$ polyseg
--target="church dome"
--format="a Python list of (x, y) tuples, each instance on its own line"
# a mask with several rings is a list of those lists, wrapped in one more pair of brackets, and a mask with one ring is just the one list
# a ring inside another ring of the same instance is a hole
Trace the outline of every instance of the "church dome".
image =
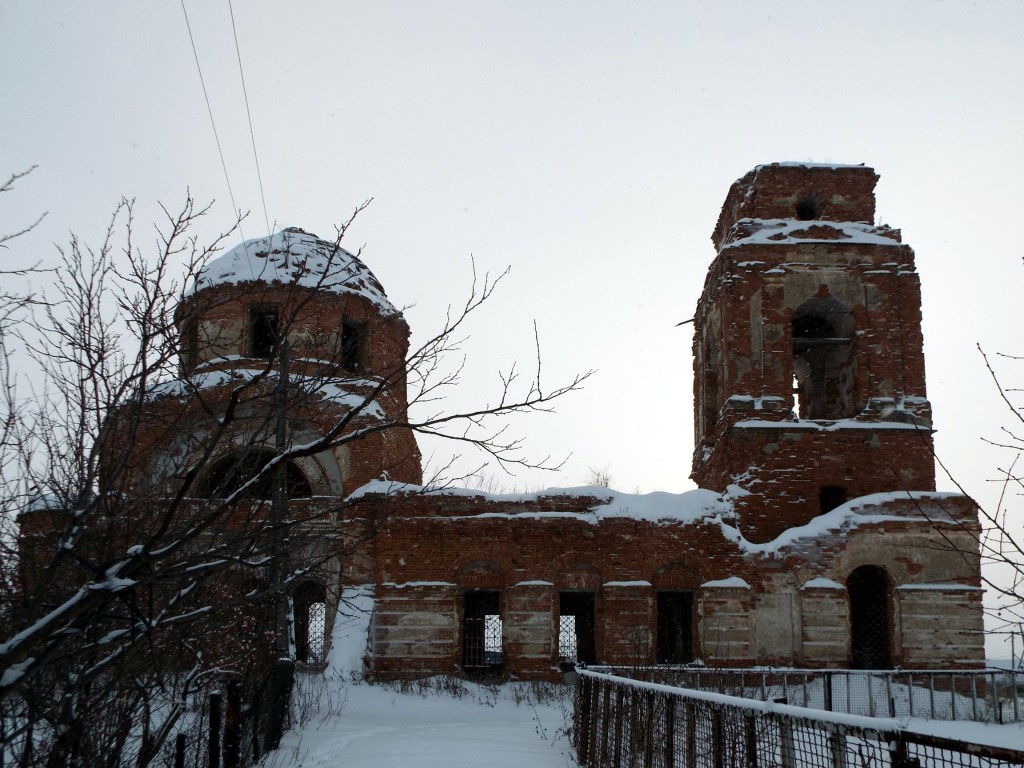
[(362, 296), (376, 306), (384, 317), (400, 314), (386, 296), (382, 285), (360, 258), (335, 242), (324, 240), (299, 228), (291, 227), (265, 237), (246, 240), (204, 266), (191, 289), (191, 293), (227, 284), (259, 283), (298, 286), (325, 291)]

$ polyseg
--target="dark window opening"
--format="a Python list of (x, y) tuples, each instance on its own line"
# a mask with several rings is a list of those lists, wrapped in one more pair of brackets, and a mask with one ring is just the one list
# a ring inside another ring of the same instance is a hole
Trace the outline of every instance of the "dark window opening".
[(718, 356), (715, 351), (712, 341), (708, 347), (706, 355), (703, 376), (703, 386), (701, 407), (702, 415), (701, 424), (702, 434), (697, 437), (710, 437), (714, 432), (720, 411), (719, 396)]
[[(257, 475), (275, 456), (274, 452), (267, 450), (251, 450), (225, 457), (214, 463), (208, 473), (200, 496), (207, 499), (224, 498), (239, 490), (242, 486)], [(294, 462), (289, 461), (285, 465), (287, 498), (307, 498), (312, 496), (312, 489), (305, 475)], [(244, 498), (266, 500), (272, 499), (276, 473), (269, 469), (244, 494)]]
[(820, 488), (819, 495), (819, 503), (820, 501), (819, 513), (824, 514), (833, 510), (847, 501), (847, 493), (845, 488), (838, 486), (825, 486)]
[(890, 647), (890, 603), (888, 575), (883, 568), (869, 565), (859, 567), (851, 573), (847, 581), (850, 612), (851, 652), (851, 669), (886, 669), (892, 667)]
[(807, 197), (803, 197), (796, 202), (794, 207), (796, 218), (800, 220), (814, 220), (819, 218), (821, 214), (821, 208), (817, 201), (812, 198)]
[(853, 316), (840, 302), (826, 298), (815, 298), (802, 305), (794, 315), (792, 323), (793, 373), (795, 379), (793, 395), (794, 406), (799, 418), (827, 420), (848, 418), (857, 414), (855, 358), (851, 351), (853, 340)]
[(293, 599), (294, 613), (294, 628), (296, 655), (298, 661), (311, 664), (323, 664), (326, 660), (326, 592), (323, 585), (315, 582), (305, 582), (296, 588)]
[(185, 326), (182, 332), (179, 356), (183, 373), (189, 374), (196, 366), (198, 362), (198, 348), (199, 340), (198, 327), (195, 322), (189, 322)]
[(694, 596), (692, 591), (658, 591), (657, 596), (657, 620), (656, 659), (658, 664), (684, 664), (693, 662)]
[(500, 613), (500, 592), (496, 590), (474, 590), (465, 592), (463, 598), (463, 669), (467, 676), (478, 678), (500, 677), (503, 667), (502, 619)]
[(277, 343), (279, 328), (279, 313), (277, 307), (270, 307), (251, 307), (249, 314), (250, 336), (249, 352), (252, 357), (263, 358), (272, 358)]
[(366, 326), (361, 322), (345, 319), (342, 323), (341, 352), (341, 367), (345, 370), (358, 373), (364, 371), (366, 364)]
[(569, 666), (579, 663), (591, 664), (596, 662), (595, 627), (595, 596), (593, 592), (566, 591), (559, 593), (559, 617), (558, 650), (559, 660), (562, 665)]

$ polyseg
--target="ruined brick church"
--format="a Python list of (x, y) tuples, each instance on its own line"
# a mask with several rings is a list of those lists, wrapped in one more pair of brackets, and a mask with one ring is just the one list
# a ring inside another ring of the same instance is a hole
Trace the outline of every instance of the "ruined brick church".
[[(339, 425), (367, 436), (288, 463), (290, 508), (308, 512), (315, 535), (292, 558), (317, 563), (294, 591), (297, 654), (308, 661), (322, 660), (341, 594), (369, 584), (373, 597), (365, 657), (366, 669), (378, 676), (445, 673), (551, 679), (572, 662), (883, 668), (972, 667), (984, 662), (976, 509), (969, 497), (935, 491), (931, 411), (926, 391), (919, 280), (913, 250), (889, 227), (874, 225), (876, 173), (869, 167), (777, 163), (757, 167), (731, 186), (712, 236), (716, 252), (694, 315), (694, 492), (634, 496), (596, 487), (501, 498), (471, 491), (422, 489), (419, 451), (408, 430), (372, 428), (402, 415), (407, 404), (403, 369), (410, 328), (362, 261), (348, 253), (340, 266), (326, 257), (330, 245), (296, 229), (241, 245), (209, 264), (178, 316), (183, 342), (181, 387), (168, 389), (158, 408), (182, 427), (178, 440), (139, 448), (152, 472), (179, 478), (201, 436), (216, 429), (217, 403), (226, 403), (235, 384), (271, 367), (283, 327), (291, 350), (291, 377), (320, 377), (318, 396), (289, 411), (287, 444), (311, 442)], [(197, 486), (210, 497), (225, 492), (282, 445), (280, 423), (231, 434)], [(201, 408), (181, 404), (184, 385), (205, 394)], [(330, 366), (316, 350), (332, 349)]]

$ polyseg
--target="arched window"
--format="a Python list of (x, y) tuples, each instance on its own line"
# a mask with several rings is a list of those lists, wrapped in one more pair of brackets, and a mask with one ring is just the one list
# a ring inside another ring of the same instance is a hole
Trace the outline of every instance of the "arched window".
[(872, 565), (865, 565), (854, 570), (846, 580), (850, 607), (851, 656), (850, 667), (856, 669), (884, 669), (892, 667), (890, 628), (890, 597), (889, 576), (883, 568)]
[(856, 394), (855, 360), (851, 352), (853, 337), (853, 317), (848, 308), (834, 299), (817, 297), (806, 302), (797, 309), (793, 316), (792, 327), (794, 390), (793, 394), (800, 418), (830, 420), (847, 418), (856, 415), (859, 409)]
[(296, 655), (298, 661), (313, 664), (323, 664), (326, 660), (325, 656), (326, 646), (326, 591), (324, 586), (317, 582), (307, 581), (299, 585), (295, 590), (293, 598), (294, 610), (294, 624)]
[(698, 438), (713, 435), (721, 406), (720, 399), (720, 377), (719, 373), (720, 359), (714, 339), (708, 337), (705, 342), (704, 362), (700, 405), (701, 409), (701, 427), (702, 433)]
[[(201, 497), (209, 499), (223, 498), (238, 490), (245, 483), (257, 475), (277, 455), (271, 450), (253, 449), (221, 458), (212, 465), (202, 486)], [(289, 498), (307, 498), (312, 496), (311, 486), (305, 475), (294, 462), (290, 461), (286, 463), (286, 481)], [(246, 494), (246, 498), (268, 500), (272, 498), (274, 485), (274, 472), (268, 470)]]

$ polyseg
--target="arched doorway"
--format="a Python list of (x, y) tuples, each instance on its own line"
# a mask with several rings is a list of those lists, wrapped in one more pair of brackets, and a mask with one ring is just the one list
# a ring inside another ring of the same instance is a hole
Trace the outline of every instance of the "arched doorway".
[(872, 565), (865, 565), (854, 570), (847, 579), (847, 586), (850, 610), (851, 654), (850, 667), (856, 669), (884, 669), (892, 667), (891, 646), (890, 596), (889, 576), (883, 568)]
[(294, 628), (296, 657), (298, 661), (313, 664), (323, 664), (326, 660), (326, 591), (324, 585), (317, 582), (307, 581), (296, 587), (293, 598), (294, 610)]

